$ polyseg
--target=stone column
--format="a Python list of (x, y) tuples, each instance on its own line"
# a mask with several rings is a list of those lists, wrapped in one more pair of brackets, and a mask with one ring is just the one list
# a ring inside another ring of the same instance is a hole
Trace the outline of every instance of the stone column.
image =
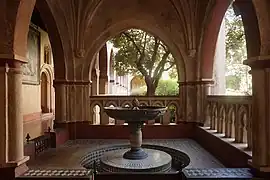
[(99, 78), (99, 94), (108, 94), (108, 76), (103, 74), (101, 74)]
[[(107, 56), (107, 48), (106, 43), (101, 49), (99, 52), (99, 62), (98, 60), (100, 73), (99, 80), (99, 93), (102, 94), (107, 94), (108, 92), (108, 60), (109, 60)], [(109, 65), (110, 67), (110, 64)]]
[(91, 77), (92, 81), (91, 90), (91, 95), (92, 95), (94, 96), (99, 94), (99, 74), (96, 70), (95, 68), (92, 72), (92, 76)]
[(178, 113), (181, 113), (179, 118), (183, 121), (192, 122), (202, 123), (204, 119), (204, 112), (205, 104), (204, 104), (206, 96), (209, 92), (210, 86), (213, 82), (212, 80), (201, 80), (199, 81), (193, 81), (179, 82), (179, 87), (181, 103), (181, 111)]
[(214, 85), (214, 81), (210, 79), (202, 79), (201, 81), (197, 81), (197, 114), (196, 118), (198, 123), (201, 125), (203, 125), (205, 121), (206, 114), (205, 108), (207, 107), (206, 105), (206, 101), (207, 95), (210, 95), (211, 93), (212, 88), (210, 88)]
[(66, 85), (62, 82), (58, 80), (56, 80), (54, 81), (55, 95), (55, 121), (54, 119), (55, 124), (66, 122), (67, 118), (66, 116), (67, 114), (67, 109), (66, 105), (67, 99), (68, 98), (66, 92)]
[(22, 70), (21, 68), (22, 62), (20, 61), (8, 59), (0, 59), (1, 63), (0, 77), (0, 81), (2, 85), (0, 92), (0, 95), (2, 99), (2, 102), (0, 106), (1, 117), (2, 119), (0, 123), (1, 134), (0, 139), (0, 149), (1, 147), (0, 156), (1, 166), (0, 170), (1, 176), (6, 178), (10, 176), (10, 177), (14, 177), (26, 171), (27, 169), (25, 162), (29, 160), (29, 157), (24, 157), (23, 128), (22, 100)]
[(55, 93), (56, 103), (56, 120), (56, 124), (59, 123), (75, 122), (84, 121), (89, 121), (89, 110), (90, 106), (89, 101), (89, 94), (90, 82), (88, 81), (81, 81), (55, 80), (54, 83), (56, 94)]
[(269, 139), (270, 135), (270, 118), (269, 120), (270, 114), (270, 56), (263, 56), (265, 57), (259, 56), (261, 57), (251, 58), (245, 61), (244, 64), (251, 66), (252, 80), (252, 89), (253, 93), (252, 98), (252, 117), (251, 121), (252, 127), (251, 126), (252, 132), (252, 158), (251, 165), (259, 172), (265, 172), (270, 173), (270, 143)]

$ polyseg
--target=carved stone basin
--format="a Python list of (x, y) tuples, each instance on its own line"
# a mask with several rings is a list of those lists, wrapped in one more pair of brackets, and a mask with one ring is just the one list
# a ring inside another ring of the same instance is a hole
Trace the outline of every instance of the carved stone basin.
[(127, 123), (136, 121), (141, 122), (151, 120), (153, 120), (161, 116), (163, 116), (167, 109), (166, 107), (152, 106), (138, 106), (136, 107), (131, 108), (129, 107), (104, 107), (104, 111), (106, 112), (109, 117), (120, 120), (125, 120)]

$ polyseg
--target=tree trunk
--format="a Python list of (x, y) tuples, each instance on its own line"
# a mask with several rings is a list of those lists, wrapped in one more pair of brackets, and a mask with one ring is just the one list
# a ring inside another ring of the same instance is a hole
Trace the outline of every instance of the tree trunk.
[(155, 92), (157, 87), (154, 85), (154, 83), (153, 79), (149, 77), (145, 77), (145, 82), (147, 86), (147, 91), (146, 96), (155, 96)]

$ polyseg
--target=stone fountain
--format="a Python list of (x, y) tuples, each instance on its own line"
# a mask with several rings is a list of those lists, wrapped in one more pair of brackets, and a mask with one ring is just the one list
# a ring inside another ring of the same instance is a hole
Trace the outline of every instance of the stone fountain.
[(145, 170), (158, 171), (168, 171), (171, 166), (171, 161), (172, 159), (170, 155), (162, 151), (150, 149), (142, 149), (142, 131), (143, 125), (146, 121), (155, 119), (161, 116), (163, 116), (167, 109), (166, 107), (148, 106), (140, 106), (139, 101), (135, 98), (132, 103), (133, 107), (104, 107), (104, 110), (111, 118), (123, 120), (127, 123), (130, 130), (130, 134), (129, 138), (130, 144), (130, 148), (127, 152), (126, 149), (104, 154), (101, 160), (101, 165), (107, 168), (112, 169), (118, 168), (123, 169), (129, 169), (133, 171), (141, 171)]
[(104, 111), (106, 112), (109, 117), (120, 120), (124, 120), (128, 125), (130, 131), (129, 140), (129, 145), (118, 145), (97, 150), (90, 153), (85, 156), (82, 161), (82, 166), (86, 168), (93, 168), (96, 161), (98, 162), (98, 168), (100, 172), (120, 172), (124, 173), (131, 172), (167, 172), (172, 171), (172, 169), (180, 170), (188, 165), (190, 161), (189, 157), (184, 153), (178, 150), (167, 147), (154, 145), (150, 145), (142, 144), (142, 130), (143, 126), (146, 121), (153, 120), (160, 117), (164, 115), (167, 109), (166, 107), (150, 106), (140, 106), (139, 101), (135, 98), (132, 103), (133, 107), (104, 107)]
[(135, 98), (132, 103), (133, 107), (129, 108), (129, 107), (122, 108), (118, 107), (104, 107), (105, 112), (112, 118), (117, 119), (123, 120), (127, 123), (130, 130), (130, 137), (129, 137), (131, 149), (128, 151), (124, 153), (123, 157), (126, 159), (135, 160), (139, 160), (144, 159), (148, 157), (148, 154), (141, 148), (142, 142), (142, 129), (143, 125), (146, 121), (155, 119), (161, 116), (163, 116), (167, 109), (166, 107), (148, 106), (141, 106), (139, 105), (139, 101)]

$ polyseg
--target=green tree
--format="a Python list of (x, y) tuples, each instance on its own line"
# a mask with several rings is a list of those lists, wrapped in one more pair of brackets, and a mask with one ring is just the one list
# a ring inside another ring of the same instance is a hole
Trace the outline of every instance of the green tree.
[[(230, 6), (226, 13), (225, 18), (226, 40), (225, 39), (226, 45), (226, 87), (241, 92), (245, 91), (246, 92), (250, 92), (251, 88), (250, 84), (251, 82), (251, 78), (248, 74), (249, 68), (248, 66), (243, 65), (243, 59), (244, 61), (247, 57), (246, 46), (246, 41), (244, 32), (244, 28), (241, 16), (236, 16), (235, 14), (232, 6)], [(246, 87), (241, 87), (244, 86)]]
[(111, 40), (114, 46), (114, 47), (118, 49), (115, 56), (114, 67), (116, 71), (119, 75), (122, 75), (130, 73), (134, 75), (143, 75), (147, 88), (146, 96), (152, 96), (154, 95), (160, 79), (164, 71), (168, 71), (175, 65), (175, 61), (170, 51), (166, 45), (157, 37), (149, 34), (141, 30), (135, 29), (131, 29), (121, 33)]
[(156, 90), (156, 95), (163, 96), (171, 96), (178, 95), (179, 93), (179, 88), (177, 80), (170, 79), (168, 80), (160, 80), (158, 86)]

